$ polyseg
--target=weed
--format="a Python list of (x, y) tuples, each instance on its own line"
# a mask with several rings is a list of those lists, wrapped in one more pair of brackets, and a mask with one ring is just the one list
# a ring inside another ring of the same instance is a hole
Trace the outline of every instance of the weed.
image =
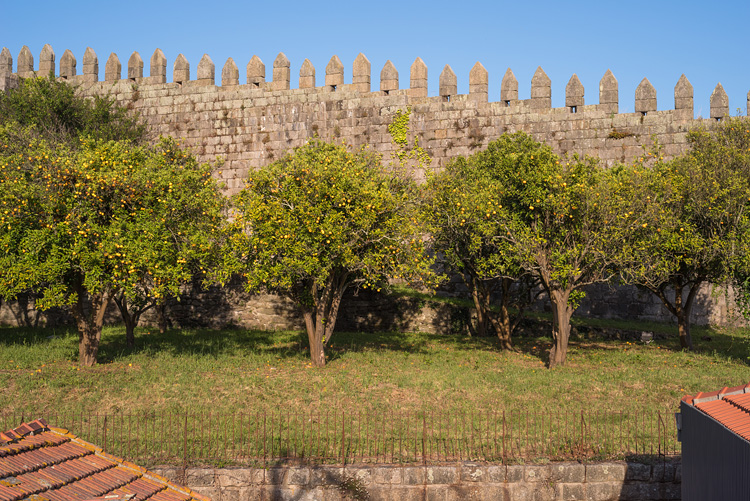
[(629, 137), (635, 136), (635, 134), (631, 132), (623, 130), (619, 130), (615, 128), (613, 128), (608, 135), (608, 138), (613, 139), (623, 139)]
[(370, 499), (370, 498), (365, 486), (361, 480), (353, 476), (345, 476), (339, 484), (338, 489), (344, 498), (345, 499), (349, 498), (358, 501), (365, 501)]

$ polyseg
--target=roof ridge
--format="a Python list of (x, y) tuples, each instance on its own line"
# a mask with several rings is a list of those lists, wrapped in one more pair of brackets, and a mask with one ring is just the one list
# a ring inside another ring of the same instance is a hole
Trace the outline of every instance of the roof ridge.
[(42, 417), (33, 421), (23, 423), (17, 427), (0, 433), (0, 442), (4, 442), (4, 444), (0, 443), (0, 445), (15, 443), (29, 435), (34, 435), (42, 431), (48, 431), (49, 429), (47, 422)]

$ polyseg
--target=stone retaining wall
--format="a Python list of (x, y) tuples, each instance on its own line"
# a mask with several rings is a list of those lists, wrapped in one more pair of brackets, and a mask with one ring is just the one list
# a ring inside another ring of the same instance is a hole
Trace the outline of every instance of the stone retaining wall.
[(156, 467), (153, 471), (211, 498), (216, 501), (283, 500), (334, 500), (355, 499), (416, 501), (421, 500), (532, 500), (536, 501), (579, 500), (601, 501), (614, 500), (678, 500), (681, 494), (681, 464), (677, 461), (659, 461), (653, 465), (627, 461), (597, 463), (553, 463), (545, 465), (484, 465), (465, 463), (436, 466), (287, 466), (266, 469), (252, 468), (194, 468)]

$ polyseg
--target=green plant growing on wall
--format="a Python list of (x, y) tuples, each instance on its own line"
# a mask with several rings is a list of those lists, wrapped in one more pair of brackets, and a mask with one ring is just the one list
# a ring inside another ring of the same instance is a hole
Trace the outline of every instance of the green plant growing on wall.
[(404, 167), (408, 165), (421, 169), (429, 167), (431, 160), (429, 155), (419, 144), (418, 137), (415, 137), (413, 145), (409, 145), (409, 140), (410, 128), (409, 124), (411, 113), (411, 108), (407, 107), (406, 111), (397, 110), (393, 117), (392, 121), (388, 126), (387, 130), (396, 146), (395, 159), (400, 166)]
[(320, 367), (325, 365), (325, 348), (331, 341), (342, 296), (347, 289), (359, 287), (380, 290), (388, 286), (388, 279), (400, 279), (423, 284), (432, 282), (431, 259), (427, 256), (417, 212), (416, 185), (408, 177), (386, 171), (377, 156), (365, 150), (351, 152), (347, 147), (315, 140), (263, 168), (250, 174), (246, 186), (234, 200), (237, 231), (232, 241), (233, 254), (228, 257), (226, 273), (241, 273), (249, 291), (262, 290), (287, 296), (300, 307), (306, 328), (313, 365)]

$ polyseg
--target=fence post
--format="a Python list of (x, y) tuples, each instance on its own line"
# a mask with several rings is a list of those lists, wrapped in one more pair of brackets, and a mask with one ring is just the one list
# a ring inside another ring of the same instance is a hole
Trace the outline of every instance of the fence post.
[(183, 468), (185, 469), (187, 466), (187, 449), (188, 437), (187, 439), (188, 433), (188, 413), (186, 410), (185, 415), (184, 423), (183, 450)]
[(423, 463), (426, 467), (426, 454), (425, 450), (426, 432), (426, 411), (424, 411), (423, 416), (423, 424), (422, 445), (422, 453)]
[(585, 421), (584, 412), (582, 408), (581, 411), (581, 436), (580, 447), (580, 451), (584, 451), (585, 437)]
[(341, 451), (342, 463), (344, 467), (346, 465), (345, 446), (345, 411), (342, 410), (342, 436)]
[(502, 444), (502, 460), (503, 464), (507, 464), (506, 461), (506, 448), (505, 444), (506, 430), (506, 419), (505, 410), (503, 410), (503, 415)]
[(103, 451), (106, 452), (107, 450), (107, 426), (108, 416), (106, 413), (104, 416), (104, 428), (103, 447)]

